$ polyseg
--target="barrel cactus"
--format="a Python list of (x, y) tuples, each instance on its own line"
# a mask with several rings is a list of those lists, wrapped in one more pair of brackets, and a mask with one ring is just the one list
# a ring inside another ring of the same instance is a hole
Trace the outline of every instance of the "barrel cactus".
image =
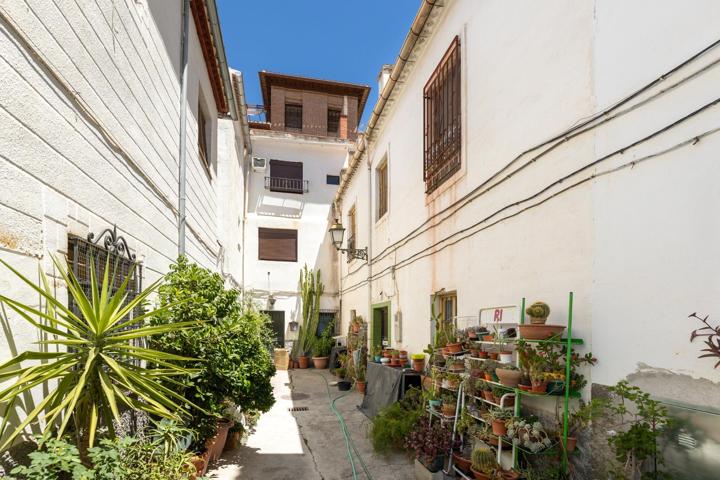
[(550, 307), (546, 303), (542, 302), (536, 302), (526, 308), (526, 314), (530, 316), (531, 323), (536, 324), (541, 324), (545, 322), (550, 313)]
[(496, 461), (493, 452), (489, 447), (485, 446), (486, 447), (478, 447), (473, 450), (471, 458), (472, 462), (472, 469), (478, 472), (488, 475), (494, 471), (496, 466)]

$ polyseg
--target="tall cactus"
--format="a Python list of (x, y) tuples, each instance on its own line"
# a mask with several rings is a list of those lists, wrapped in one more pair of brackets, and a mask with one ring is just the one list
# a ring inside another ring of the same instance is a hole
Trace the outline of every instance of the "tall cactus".
[(299, 330), (297, 355), (303, 356), (310, 352), (317, 337), (316, 333), (319, 321), (320, 305), (320, 300), (324, 290), (324, 285), (321, 280), (321, 272), (318, 268), (317, 272), (310, 269), (305, 265), (301, 271), (299, 280), (302, 306), (302, 313), (303, 323)]

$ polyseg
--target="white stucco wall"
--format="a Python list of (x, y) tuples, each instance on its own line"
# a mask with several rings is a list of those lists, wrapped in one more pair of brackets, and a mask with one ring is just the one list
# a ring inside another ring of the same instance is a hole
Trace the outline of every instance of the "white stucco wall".
[[(27, 1), (1, 1), (3, 13), (9, 16), (11, 24), (0, 18), (0, 175), (0, 256), (32, 278), (37, 278), (38, 263), (51, 273), (49, 254), (65, 255), (69, 233), (83, 237), (92, 232), (97, 234), (114, 224), (144, 267), (144, 286), (164, 274), (177, 256), (178, 161), (180, 104), (179, 51), (181, 1), (164, 1), (162, 11), (152, 12), (146, 1), (84, 2), (82, 8), (74, 2)], [(190, 21), (187, 153), (187, 254), (193, 262), (240, 277), (242, 257), (237, 245), (242, 232), (243, 162), (242, 134), (230, 120), (223, 120), (223, 143), (219, 146), (217, 112), (193, 20)], [(33, 346), (35, 330), (10, 316), (9, 330), (0, 335), (0, 362)], [(198, 159), (196, 118), (199, 94), (205, 99), (208, 116), (212, 172), (208, 176)], [(0, 290), (5, 295), (32, 303), (37, 300), (3, 266), (0, 275)], [(36, 58), (40, 58), (69, 85), (66, 90)], [(76, 102), (86, 105), (92, 117), (84, 115)], [(22, 34), (15, 33), (10, 25), (15, 24)], [(32, 47), (22, 44), (25, 36)], [(220, 214), (223, 205), (232, 207)]]
[[(696, 359), (701, 345), (687, 342), (694, 325), (685, 318), (693, 311), (718, 313), (718, 226), (711, 219), (720, 190), (716, 183), (718, 138), (714, 136), (635, 166), (592, 179), (596, 175), (718, 126), (720, 107), (712, 107), (676, 128), (595, 166), (588, 166), (598, 158), (626, 146), (715, 99), (720, 70), (717, 66), (651, 101), (643, 101), (720, 57), (718, 48), (628, 104), (637, 109), (563, 143), (531, 163), (546, 147), (518, 156), (636, 90), (716, 40), (720, 9), (715, 2), (700, 2), (694, 9), (679, 9), (671, 3), (567, 1), (521, 2), (449, 0), (431, 20), (433, 34), (415, 52), (371, 141), (369, 151), (342, 200), (343, 220), (354, 203), (358, 211), (359, 247), (372, 244), (373, 279), (368, 299), (367, 266), (340, 263), (342, 316), (346, 326), (353, 308), (368, 318), (369, 305), (390, 300), (392, 313), (403, 311), (402, 340), (392, 334), (393, 344), (419, 353), (430, 341), (430, 296), (437, 290), (457, 291), (459, 316), (476, 315), (481, 307), (520, 304), (522, 298), (547, 301), (552, 307), (551, 323), (566, 324), (568, 292), (575, 292), (574, 334), (583, 337), (600, 362), (588, 373), (590, 382), (611, 384), (637, 370), (640, 364), (720, 381), (711, 361)], [(422, 175), (423, 87), (455, 35), (460, 35), (462, 52), (463, 168), (431, 195), (425, 195)], [(375, 222), (375, 168), (387, 154), (389, 161), (390, 192), (388, 217)], [(372, 164), (373, 205), (368, 205), (366, 159)], [(584, 165), (589, 167), (562, 182), (555, 183)], [(419, 227), (422, 233), (404, 238)]]
[[(285, 321), (302, 321), (298, 292), (300, 271), (306, 263), (309, 268), (321, 270), (321, 278), (325, 286), (325, 293), (321, 300), (321, 309), (338, 309), (336, 257), (328, 233), (332, 202), (337, 186), (326, 184), (326, 175), (339, 175), (350, 144), (346, 142), (322, 137), (313, 137), (258, 130), (252, 130), (253, 156), (268, 159), (268, 169), (263, 172), (249, 171), (247, 210), (247, 220), (245, 232), (245, 285), (265, 306), (268, 293), (268, 272), (270, 272), (270, 290), (276, 299), (274, 309), (285, 311)], [(298, 233), (298, 262), (283, 262), (258, 260), (258, 228), (275, 228), (296, 229)], [(302, 162), (304, 179), (309, 181), (309, 191), (303, 194), (272, 192), (264, 188), (265, 177), (270, 175), (269, 163), (271, 159)]]

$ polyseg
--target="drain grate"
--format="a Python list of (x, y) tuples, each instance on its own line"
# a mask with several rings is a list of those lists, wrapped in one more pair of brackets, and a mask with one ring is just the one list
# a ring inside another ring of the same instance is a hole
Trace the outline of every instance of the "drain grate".
[(291, 412), (296, 412), (307, 411), (310, 409), (307, 407), (293, 407), (287, 409)]

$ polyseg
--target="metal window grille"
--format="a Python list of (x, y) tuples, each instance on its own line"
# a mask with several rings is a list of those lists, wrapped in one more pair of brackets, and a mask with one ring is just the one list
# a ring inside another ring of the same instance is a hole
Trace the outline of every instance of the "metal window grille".
[[(126, 242), (123, 237), (117, 235), (117, 231), (114, 227), (103, 232), (96, 238), (92, 232), (85, 238), (72, 235), (68, 235), (68, 263), (71, 270), (77, 279), (86, 295), (90, 298), (91, 292), (91, 270), (94, 266), (97, 279), (100, 283), (104, 275), (106, 264), (109, 256), (109, 276), (112, 295), (116, 292), (128, 276), (130, 276), (126, 290), (127, 296), (124, 305), (136, 297), (142, 290), (142, 264), (136, 261), (135, 255), (130, 253)], [(79, 309), (73, 298), (69, 295), (68, 307), (73, 313), (80, 314)], [(126, 320), (143, 314), (142, 307), (138, 305), (126, 318)], [(133, 342), (139, 346), (143, 346), (143, 341), (139, 339)], [(137, 328), (141, 325), (128, 325), (127, 330)]]
[(426, 194), (431, 192), (461, 168), (461, 71), (459, 37), (456, 36), (440, 63), (436, 68), (424, 88), (424, 180), (426, 184)]
[(285, 104), (285, 124), (286, 128), (302, 129), (302, 105), (292, 104)]

